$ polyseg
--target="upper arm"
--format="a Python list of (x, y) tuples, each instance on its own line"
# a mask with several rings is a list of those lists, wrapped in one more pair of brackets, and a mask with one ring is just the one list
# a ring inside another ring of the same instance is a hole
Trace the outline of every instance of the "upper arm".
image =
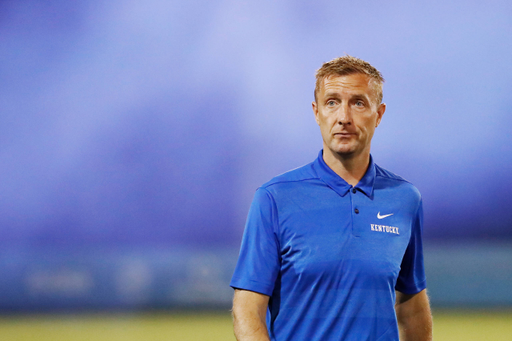
[(260, 188), (255, 194), (248, 216), (243, 236), (239, 257), (230, 285), (234, 288), (238, 288), (250, 291), (262, 293), (270, 296), (274, 289), (275, 281), (278, 276), (280, 268), (280, 247), (278, 237), (276, 233), (277, 227), (277, 217), (276, 206), (272, 196), (266, 189)]
[(400, 332), (400, 340), (424, 340), (428, 341), (432, 340), (432, 319), (429, 302), (426, 290), (423, 290), (415, 294), (405, 294), (397, 291), (395, 309)]
[(268, 341), (268, 330), (266, 324), (266, 313), (268, 306), (269, 298), (270, 297), (259, 293), (246, 290), (235, 289), (232, 312), (233, 316), (233, 322), (234, 332), (237, 340), (261, 340)]
[(430, 310), (429, 307), (430, 307), (428, 297), (425, 289), (415, 294), (406, 294), (396, 290), (396, 298), (395, 309), (397, 312), (397, 318), (400, 312), (406, 311), (410, 314), (416, 311), (427, 309)]
[(269, 301), (269, 296), (255, 292), (247, 290), (235, 289), (234, 297), (233, 302), (233, 314), (234, 316), (248, 312), (253, 312), (257, 313), (259, 317), (265, 319)]
[(416, 213), (411, 225), (411, 232), (409, 242), (406, 249), (400, 266), (400, 270), (395, 287), (397, 292), (414, 294), (421, 291), (426, 288), (426, 279), (424, 266), (423, 253), (422, 236), (423, 212), (421, 199), (420, 199)]

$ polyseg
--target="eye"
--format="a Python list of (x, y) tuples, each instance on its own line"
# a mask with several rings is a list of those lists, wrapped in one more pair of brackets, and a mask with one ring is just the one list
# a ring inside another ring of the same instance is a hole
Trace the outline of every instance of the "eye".
[(365, 103), (361, 100), (357, 100), (355, 103), (356, 106), (359, 107), (364, 107)]
[(337, 103), (333, 100), (329, 100), (328, 102), (327, 100), (327, 106), (331, 106), (331, 107), (335, 105)]

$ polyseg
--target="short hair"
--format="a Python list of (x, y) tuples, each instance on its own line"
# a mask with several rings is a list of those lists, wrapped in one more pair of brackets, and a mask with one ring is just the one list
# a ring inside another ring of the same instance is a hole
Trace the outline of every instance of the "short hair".
[(317, 94), (324, 79), (334, 75), (339, 76), (343, 76), (358, 73), (369, 76), (375, 83), (375, 89), (377, 96), (377, 105), (381, 103), (383, 98), (383, 93), (382, 89), (384, 81), (382, 74), (377, 69), (367, 62), (358, 58), (346, 54), (345, 56), (336, 58), (323, 64), (321, 68), (316, 71), (316, 84), (314, 94), (316, 102), (317, 98)]

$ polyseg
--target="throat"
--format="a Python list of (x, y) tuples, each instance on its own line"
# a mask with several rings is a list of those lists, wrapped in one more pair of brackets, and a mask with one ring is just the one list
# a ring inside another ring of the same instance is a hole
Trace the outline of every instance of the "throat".
[(368, 168), (370, 159), (369, 152), (365, 155), (360, 156), (348, 155), (339, 155), (339, 154), (330, 152), (330, 150), (324, 148), (323, 157), (324, 161), (332, 170), (349, 184), (353, 186), (357, 185), (361, 179), (362, 179)]

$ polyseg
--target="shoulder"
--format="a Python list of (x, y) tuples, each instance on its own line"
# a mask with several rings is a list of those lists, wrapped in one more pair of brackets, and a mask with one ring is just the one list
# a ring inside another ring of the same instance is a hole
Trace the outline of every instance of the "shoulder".
[(286, 208), (289, 201), (305, 195), (309, 192), (310, 183), (318, 178), (311, 164), (307, 164), (307, 165), (288, 171), (273, 178), (259, 187), (254, 196), (252, 205), (256, 207), (265, 207), (272, 210), (277, 209), (277, 207)]
[(400, 176), (381, 167), (375, 164), (376, 175), (375, 176), (375, 187), (380, 188), (384, 187), (387, 188), (391, 188), (401, 192), (405, 194), (406, 193), (412, 196), (417, 198), (417, 200), (421, 200), (421, 195), (418, 189), (409, 181)]
[(318, 179), (318, 175), (316, 174), (311, 163), (305, 165), (286, 172), (279, 175), (273, 178), (269, 181), (265, 183), (260, 187), (267, 190), (271, 190), (279, 187), (286, 186), (294, 186), (295, 184), (300, 185), (300, 183), (306, 182), (312, 180)]

